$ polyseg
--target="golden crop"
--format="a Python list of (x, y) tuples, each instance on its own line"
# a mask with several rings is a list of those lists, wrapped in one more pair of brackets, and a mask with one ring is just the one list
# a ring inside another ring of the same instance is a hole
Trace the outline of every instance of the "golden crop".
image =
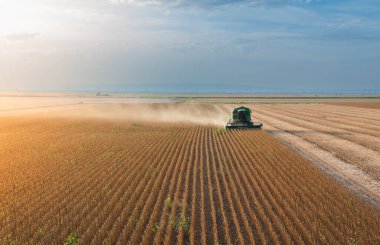
[(263, 244), (380, 244), (380, 213), (346, 190), (264, 131), (224, 131), (214, 127), (191, 124), (167, 124), (117, 122), (97, 120), (13, 117), (2, 119), (0, 127), (0, 244), (62, 244), (66, 243), (95, 244), (164, 244)]

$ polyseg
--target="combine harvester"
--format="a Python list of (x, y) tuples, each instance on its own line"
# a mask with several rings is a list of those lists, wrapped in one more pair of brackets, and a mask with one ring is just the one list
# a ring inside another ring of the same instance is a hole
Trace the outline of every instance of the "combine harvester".
[(246, 107), (241, 106), (242, 107), (235, 108), (232, 112), (232, 114), (231, 118), (225, 127), (225, 129), (248, 129), (261, 130), (263, 125), (261, 122), (252, 122), (251, 119), (251, 115), (252, 113), (250, 109)]

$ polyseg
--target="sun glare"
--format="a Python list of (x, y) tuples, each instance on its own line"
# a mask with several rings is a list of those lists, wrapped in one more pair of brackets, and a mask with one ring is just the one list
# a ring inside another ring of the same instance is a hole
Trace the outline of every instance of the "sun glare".
[(29, 3), (22, 1), (12, 1), (0, 0), (0, 33), (3, 35), (9, 35), (19, 33), (37, 32), (41, 31), (42, 23), (43, 25), (42, 16), (42, 11), (35, 6)]

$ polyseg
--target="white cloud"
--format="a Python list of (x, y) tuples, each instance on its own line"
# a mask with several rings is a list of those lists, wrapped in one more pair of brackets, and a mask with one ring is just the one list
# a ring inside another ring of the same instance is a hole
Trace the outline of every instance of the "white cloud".
[(6, 35), (5, 37), (8, 41), (17, 42), (23, 42), (28, 40), (33, 39), (40, 35), (39, 33), (13, 33), (15, 34)]
[(163, 5), (168, 6), (191, 6), (206, 7), (206, 8), (210, 7), (214, 7), (227, 5), (234, 4), (251, 4), (256, 5), (271, 6), (293, 4), (301, 3), (306, 4), (313, 2), (315, 0), (107, 0), (112, 4), (126, 4), (132, 6), (140, 7), (149, 6), (159, 6)]
[(154, 6), (161, 5), (162, 3), (162, 1), (158, 0), (110, 0), (108, 1), (112, 4), (125, 4), (138, 7), (150, 6)]

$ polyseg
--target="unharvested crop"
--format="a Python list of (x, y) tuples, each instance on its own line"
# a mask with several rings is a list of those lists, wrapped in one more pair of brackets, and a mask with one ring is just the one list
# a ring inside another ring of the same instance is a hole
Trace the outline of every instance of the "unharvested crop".
[(378, 211), (369, 206), (308, 163), (264, 131), (224, 131), (213, 126), (189, 124), (152, 123), (144, 122), (137, 125), (126, 121), (18, 117), (1, 119), (0, 132), (0, 243), (60, 244), (74, 242), (81, 244), (149, 244), (153, 243), (206, 244), (293, 244), (356, 244), (380, 244), (380, 216)]

